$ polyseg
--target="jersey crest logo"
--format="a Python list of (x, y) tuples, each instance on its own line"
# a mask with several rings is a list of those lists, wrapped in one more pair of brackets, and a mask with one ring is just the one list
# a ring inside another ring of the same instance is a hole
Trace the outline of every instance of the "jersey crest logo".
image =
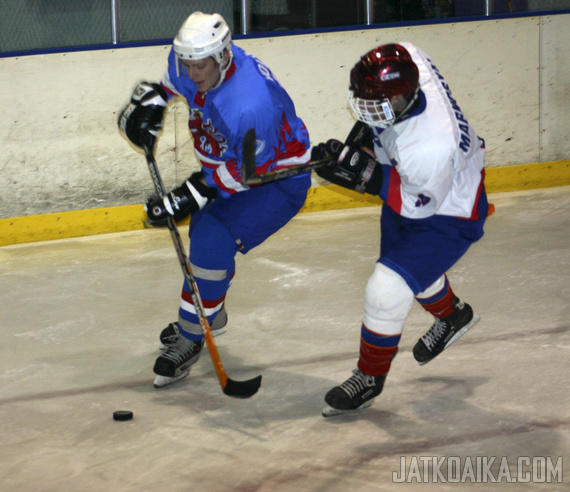
[(415, 207), (421, 207), (426, 205), (431, 201), (431, 197), (426, 197), (426, 196), (422, 194), (418, 194), (418, 199), (415, 204)]
[(214, 126), (209, 119), (206, 123), (202, 119), (202, 113), (198, 110), (194, 109), (190, 111), (189, 124), (189, 128), (195, 141), (195, 147), (199, 147), (203, 153), (218, 157), (222, 156), (229, 147), (225, 138)]

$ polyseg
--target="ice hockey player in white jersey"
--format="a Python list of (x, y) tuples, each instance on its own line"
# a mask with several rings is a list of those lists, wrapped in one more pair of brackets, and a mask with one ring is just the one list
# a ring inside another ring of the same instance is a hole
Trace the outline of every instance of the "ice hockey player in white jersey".
[[(133, 144), (141, 147), (154, 144), (161, 127), (168, 100), (174, 97), (184, 97), (189, 107), (189, 128), (193, 138), (194, 149), (202, 168), (162, 199), (150, 198), (145, 206), (151, 223), (162, 224), (169, 213), (177, 220), (191, 214), (189, 258), (206, 314), (214, 336), (226, 330), (227, 316), (225, 298), (235, 271), (235, 256), (238, 251), (244, 254), (264, 241), (291, 220), (303, 206), (311, 183), (310, 172), (263, 186), (251, 187), (242, 184), (242, 149), (245, 135), (252, 127), (256, 132), (256, 168), (259, 174), (305, 163), (310, 159), (309, 135), (303, 122), (296, 114), (293, 102), (267, 66), (232, 43), (229, 27), (220, 15), (194, 12), (183, 24), (174, 40), (168, 59), (168, 67), (160, 84), (144, 82), (138, 84), (129, 103), (120, 113), (118, 125)], [(197, 361), (204, 342), (200, 324), (188, 285), (184, 282), (177, 320), (162, 331), (160, 338), (166, 349), (155, 363), (155, 387), (163, 387), (187, 376), (191, 366)]]
[(426, 54), (410, 43), (381, 45), (362, 56), (350, 72), (349, 104), (360, 125), (366, 124), (370, 130), (364, 141), (340, 143), (337, 139), (313, 147), (312, 160), (334, 158), (329, 165), (317, 170), (318, 175), (331, 182), (360, 192), (382, 197), (380, 257), (366, 286), (358, 362), (352, 376), (326, 394), (323, 415), (329, 416), (369, 406), (381, 392), (397, 350), (406, 319), (415, 298), (435, 319), (433, 326), (414, 344), (413, 355), (420, 365), (428, 363), (475, 324), (479, 319), (468, 304), (460, 301), (453, 291), (446, 273), (483, 234), (483, 227), (489, 209), (484, 186), (484, 144), (466, 119), (443, 76)]

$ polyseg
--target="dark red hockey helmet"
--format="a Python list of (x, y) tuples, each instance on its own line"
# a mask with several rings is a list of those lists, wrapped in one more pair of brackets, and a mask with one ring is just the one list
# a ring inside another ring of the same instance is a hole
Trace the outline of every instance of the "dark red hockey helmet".
[(348, 96), (349, 103), (357, 118), (365, 123), (373, 126), (386, 127), (396, 122), (396, 116), (389, 99), (397, 95), (401, 95), (411, 103), (416, 96), (419, 85), (419, 71), (409, 52), (400, 44), (386, 44), (378, 47), (365, 54), (353, 68), (350, 74), (350, 84)]
[(379, 99), (390, 98), (395, 95), (402, 95), (409, 100), (414, 94), (419, 84), (419, 71), (410, 54), (401, 44), (388, 44), (377, 47), (364, 55), (351, 71), (350, 78), (350, 87), (356, 97), (364, 99)]

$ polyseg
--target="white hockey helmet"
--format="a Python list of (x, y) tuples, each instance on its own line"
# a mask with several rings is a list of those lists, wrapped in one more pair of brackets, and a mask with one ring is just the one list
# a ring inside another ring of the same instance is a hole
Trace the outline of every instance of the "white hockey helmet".
[(231, 57), (232, 53), (231, 46), (231, 32), (224, 18), (219, 14), (205, 14), (201, 12), (195, 12), (189, 16), (183, 24), (174, 40), (173, 44), (174, 50), (178, 58), (182, 60), (198, 60), (213, 57), (216, 62), (221, 66), (224, 60), (223, 52), (227, 49)]

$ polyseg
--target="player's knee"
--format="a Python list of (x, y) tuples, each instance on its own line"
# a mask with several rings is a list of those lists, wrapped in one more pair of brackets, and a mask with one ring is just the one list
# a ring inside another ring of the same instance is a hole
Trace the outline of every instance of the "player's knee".
[(377, 263), (367, 285), (364, 298), (364, 313), (363, 322), (367, 328), (375, 332), (389, 335), (401, 333), (406, 318), (413, 304), (414, 294), (403, 278), (396, 272), (381, 263)]
[(227, 270), (233, 267), (237, 246), (235, 240), (229, 230), (220, 222), (214, 218), (207, 215), (204, 215), (193, 231), (190, 242), (190, 260), (192, 264), (200, 268), (218, 270)]

